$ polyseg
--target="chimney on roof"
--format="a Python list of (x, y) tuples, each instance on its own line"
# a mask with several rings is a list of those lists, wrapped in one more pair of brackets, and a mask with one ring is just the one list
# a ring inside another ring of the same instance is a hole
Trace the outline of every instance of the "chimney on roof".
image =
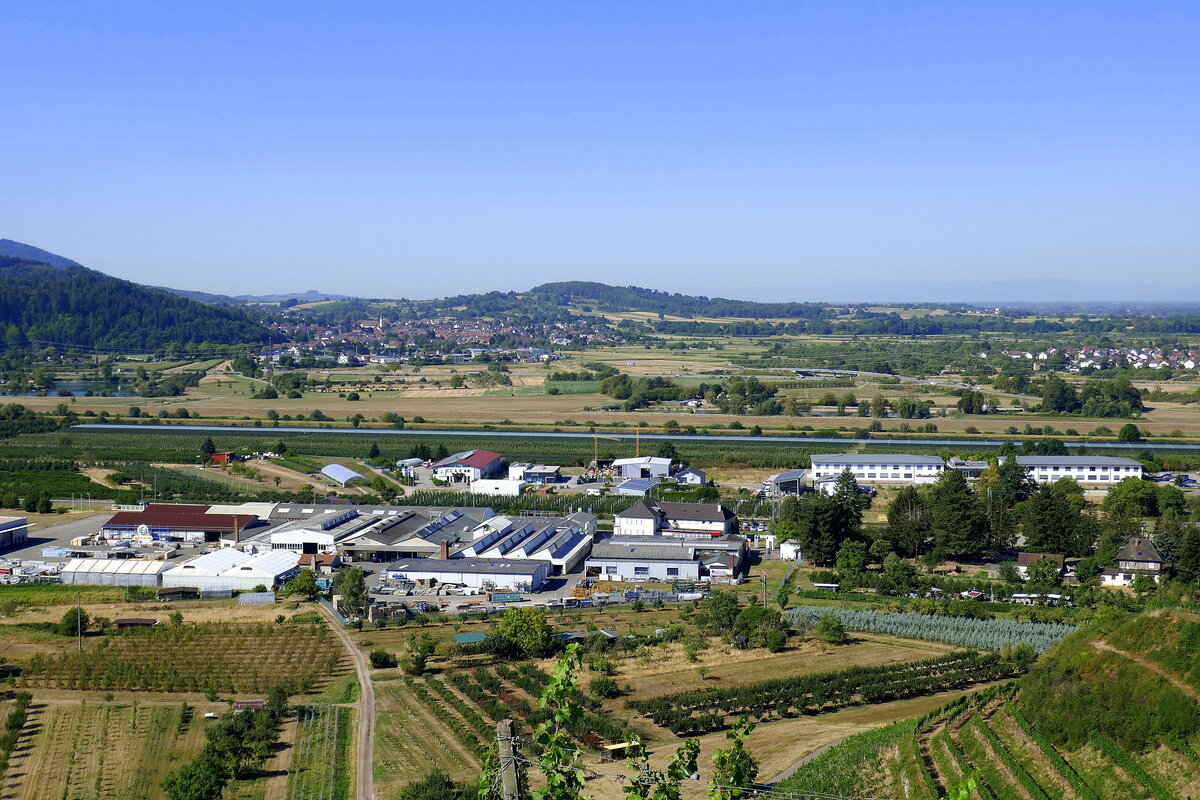
[(448, 541), (443, 541), (440, 545), (440, 558), (443, 560), (449, 560), (449, 545)]

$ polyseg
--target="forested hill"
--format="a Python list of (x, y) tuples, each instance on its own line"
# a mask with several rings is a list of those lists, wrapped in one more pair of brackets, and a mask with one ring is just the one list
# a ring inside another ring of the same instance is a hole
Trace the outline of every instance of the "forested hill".
[(0, 239), (0, 256), (7, 256), (29, 261), (47, 264), (53, 267), (60, 268), (76, 267), (83, 266), (68, 258), (54, 254), (36, 247), (9, 239)]
[(830, 314), (830, 305), (823, 303), (764, 303), (752, 301), (678, 294), (634, 286), (617, 287), (595, 282), (570, 281), (541, 284), (530, 290), (528, 294), (546, 296), (565, 302), (591, 303), (599, 310), (623, 311), (634, 310), (661, 312), (676, 315), (696, 315), (714, 317), (739, 317), (764, 319), (795, 318), (817, 319)]
[(0, 257), (0, 347), (25, 347), (33, 343), (57, 343), (88, 348), (151, 350), (174, 344), (193, 347), (200, 345), (260, 344), (269, 340), (269, 332), (245, 311), (202, 304), (78, 266), (58, 267), (10, 256)]

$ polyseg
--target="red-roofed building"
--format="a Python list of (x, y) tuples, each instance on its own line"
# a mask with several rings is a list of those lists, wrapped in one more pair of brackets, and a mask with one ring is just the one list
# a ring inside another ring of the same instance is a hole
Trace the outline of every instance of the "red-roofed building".
[(101, 534), (109, 538), (132, 539), (136, 537), (148, 536), (155, 540), (203, 542), (217, 542), (223, 537), (233, 533), (235, 540), (240, 532), (259, 523), (258, 516), (251, 514), (215, 514), (205, 513), (209, 506), (192, 505), (150, 504), (143, 511), (121, 511), (113, 515), (101, 528)]
[(503, 458), (501, 454), (481, 449), (476, 449), (453, 454), (434, 463), (431, 467), (434, 478), (451, 483), (467, 483), (491, 476), (500, 472)]

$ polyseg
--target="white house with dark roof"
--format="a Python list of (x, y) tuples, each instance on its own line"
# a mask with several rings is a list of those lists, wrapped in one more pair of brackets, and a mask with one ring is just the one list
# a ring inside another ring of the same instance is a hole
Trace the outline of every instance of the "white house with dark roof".
[(729, 577), (738, 573), (746, 553), (746, 541), (737, 535), (701, 538), (662, 537), (651, 539), (641, 536), (614, 536), (597, 541), (585, 563), (585, 575), (612, 581), (650, 581), (701, 580), (713, 577)]
[(935, 483), (946, 469), (945, 461), (937, 456), (902, 454), (860, 454), (819, 454), (811, 456), (811, 478), (814, 488), (827, 479), (835, 479), (848, 469), (859, 484), (909, 485)]
[(645, 498), (614, 516), (614, 535), (655, 536), (671, 536), (680, 537), (704, 535), (717, 536), (733, 533), (737, 527), (737, 517), (721, 504), (684, 503)]
[(1026, 468), (1031, 478), (1038, 483), (1051, 483), (1065, 477), (1082, 484), (1114, 485), (1127, 478), (1142, 478), (1145, 471), (1139, 462), (1131, 458), (1088, 455), (1075, 456), (1016, 456), (1017, 463)]
[(688, 467), (676, 473), (672, 476), (677, 483), (681, 485), (696, 486), (706, 486), (708, 481), (706, 473), (698, 468)]
[(1101, 573), (1101, 584), (1105, 586), (1130, 586), (1138, 575), (1146, 575), (1159, 582), (1161, 578), (1163, 563), (1162, 556), (1149, 538), (1137, 537), (1130, 539), (1119, 552), (1117, 558), (1117, 567), (1103, 569)]

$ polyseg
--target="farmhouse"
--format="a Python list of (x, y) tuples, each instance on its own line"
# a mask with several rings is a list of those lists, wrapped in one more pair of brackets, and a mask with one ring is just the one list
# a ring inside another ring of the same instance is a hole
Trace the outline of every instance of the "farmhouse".
[(731, 533), (737, 528), (737, 518), (731, 511), (719, 504), (684, 503), (646, 499), (634, 504), (614, 517), (614, 533), (619, 535), (668, 536), (684, 537), (701, 535), (718, 536)]
[(704, 539), (698, 538), (689, 539), (668, 537), (649, 539), (643, 536), (626, 536), (614, 535), (593, 544), (591, 556), (585, 561), (585, 575), (615, 581), (649, 581), (702, 580), (714, 577), (731, 577), (740, 571), (746, 550), (745, 540), (737, 536), (725, 536)]
[(28, 530), (30, 525), (25, 517), (5, 516), (0, 516), (0, 550), (26, 544), (28, 539)]
[(1155, 582), (1159, 582), (1162, 574), (1163, 559), (1156, 547), (1148, 538), (1134, 537), (1119, 552), (1117, 558), (1117, 567), (1103, 569), (1101, 573), (1101, 584), (1105, 586), (1130, 586), (1138, 575), (1150, 576)]
[(811, 456), (811, 476), (814, 486), (827, 479), (837, 479), (846, 469), (851, 472), (857, 483), (896, 485), (928, 484), (936, 482), (946, 468), (944, 460), (936, 456), (901, 454), (820, 454)]
[(502, 458), (501, 454), (486, 450), (478, 449), (456, 453), (431, 464), (433, 478), (452, 483), (468, 483), (500, 473)]
[(676, 473), (672, 476), (677, 483), (681, 485), (692, 486), (707, 486), (707, 473), (697, 468), (688, 467)]
[(621, 478), (650, 479), (666, 479), (670, 473), (671, 460), (667, 458), (645, 457), (615, 459), (612, 463), (612, 469), (615, 477)]
[(1065, 556), (1060, 554), (1021, 552), (1017, 554), (1016, 569), (1021, 578), (1028, 578), (1028, 568), (1037, 561), (1044, 559), (1050, 559), (1057, 565), (1060, 575), (1065, 571)]
[(1129, 458), (1086, 455), (1082, 456), (1016, 456), (1017, 463), (1026, 468), (1031, 478), (1038, 483), (1051, 483), (1065, 477), (1082, 484), (1093, 484), (1114, 485), (1127, 478), (1142, 478), (1144, 471), (1141, 463)]
[(463, 558), (446, 559), (436, 558), (400, 559), (387, 565), (384, 572), (385, 577), (391, 580), (406, 580), (436, 584), (453, 584), (484, 590), (507, 589), (524, 592), (538, 591), (546, 580), (550, 570), (550, 562), (538, 560)]

